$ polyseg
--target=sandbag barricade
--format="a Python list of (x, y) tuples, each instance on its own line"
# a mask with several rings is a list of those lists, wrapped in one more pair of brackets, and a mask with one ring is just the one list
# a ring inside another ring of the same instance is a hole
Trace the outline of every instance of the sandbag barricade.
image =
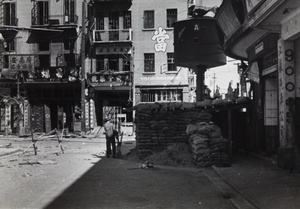
[(189, 137), (189, 142), (192, 152), (194, 162), (197, 167), (207, 167), (213, 165), (220, 167), (230, 166), (230, 159), (229, 152), (230, 147), (229, 140), (222, 137), (221, 129), (216, 125), (212, 122), (199, 122), (195, 124), (189, 124), (187, 127), (186, 132)]

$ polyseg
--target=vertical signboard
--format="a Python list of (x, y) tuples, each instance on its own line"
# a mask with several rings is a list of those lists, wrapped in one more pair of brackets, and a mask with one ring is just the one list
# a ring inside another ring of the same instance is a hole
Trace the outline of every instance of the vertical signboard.
[(295, 94), (295, 55), (293, 42), (283, 41), (281, 38), (278, 42), (278, 75), (279, 107), (279, 132), (280, 146), (278, 152), (278, 158), (277, 160), (279, 167), (284, 167), (286, 162), (286, 157), (293, 152), (293, 150), (295, 143)]
[(47, 133), (51, 131), (51, 119), (50, 108), (46, 105), (44, 105), (45, 117), (45, 132)]

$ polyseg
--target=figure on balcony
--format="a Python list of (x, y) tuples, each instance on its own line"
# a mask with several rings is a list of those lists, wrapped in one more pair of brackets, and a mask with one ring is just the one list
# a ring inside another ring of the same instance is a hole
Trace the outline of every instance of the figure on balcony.
[(68, 80), (71, 81), (76, 81), (78, 77), (78, 70), (74, 68), (73, 67), (70, 71), (69, 77)]
[(101, 74), (99, 81), (101, 82), (105, 82), (105, 77), (102, 75)]
[(122, 82), (122, 79), (120, 75), (116, 75), (116, 82)]
[(49, 79), (50, 77), (49, 69), (43, 69), (41, 73), (43, 79), (44, 78), (45, 79)]
[(61, 68), (57, 68), (56, 71), (56, 76), (58, 79), (62, 79), (63, 75), (63, 70)]
[(34, 79), (36, 76), (35, 77), (35, 72), (33, 71), (28, 71), (28, 76), (27, 81), (34, 81)]

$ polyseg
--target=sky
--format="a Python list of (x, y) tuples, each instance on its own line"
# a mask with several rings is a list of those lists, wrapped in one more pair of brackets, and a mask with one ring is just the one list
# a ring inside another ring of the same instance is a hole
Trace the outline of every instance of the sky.
[(195, 0), (197, 1), (201, 1), (199, 2), (203, 4), (202, 5), (207, 7), (220, 6), (223, 0)]
[(228, 57), (227, 58), (227, 64), (222, 66), (217, 67), (208, 69), (207, 70), (205, 74), (205, 84), (210, 88), (212, 92), (216, 89), (216, 85), (217, 86), (221, 88), (219, 90), (221, 94), (223, 94), (227, 93), (227, 90), (230, 82), (232, 82), (232, 87), (234, 90), (237, 86), (236, 84), (240, 82), (240, 78), (238, 73), (237, 70), (238, 65), (237, 64), (241, 62), (238, 60), (233, 60), (232, 58)]
[[(220, 87), (220, 93), (223, 94), (227, 93), (227, 90), (230, 82), (232, 82), (232, 88), (236, 88), (237, 86), (236, 84), (240, 82), (239, 74), (237, 72), (237, 65), (240, 61), (236, 60), (235, 62), (231, 57), (227, 57), (227, 63), (226, 65), (208, 69), (205, 74), (205, 84), (210, 88), (212, 92), (216, 89), (216, 86)], [(220, 6), (223, 1), (224, 0), (195, 0), (197, 1), (201, 4), (206, 7)]]

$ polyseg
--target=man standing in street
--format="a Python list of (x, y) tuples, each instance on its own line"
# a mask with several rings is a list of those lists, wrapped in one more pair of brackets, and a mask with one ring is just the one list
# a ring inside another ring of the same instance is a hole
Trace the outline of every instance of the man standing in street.
[(104, 121), (105, 122), (104, 127), (106, 138), (106, 157), (109, 158), (112, 151), (113, 156), (111, 157), (116, 158), (116, 151), (115, 136), (114, 132), (115, 132), (114, 126), (107, 117)]

